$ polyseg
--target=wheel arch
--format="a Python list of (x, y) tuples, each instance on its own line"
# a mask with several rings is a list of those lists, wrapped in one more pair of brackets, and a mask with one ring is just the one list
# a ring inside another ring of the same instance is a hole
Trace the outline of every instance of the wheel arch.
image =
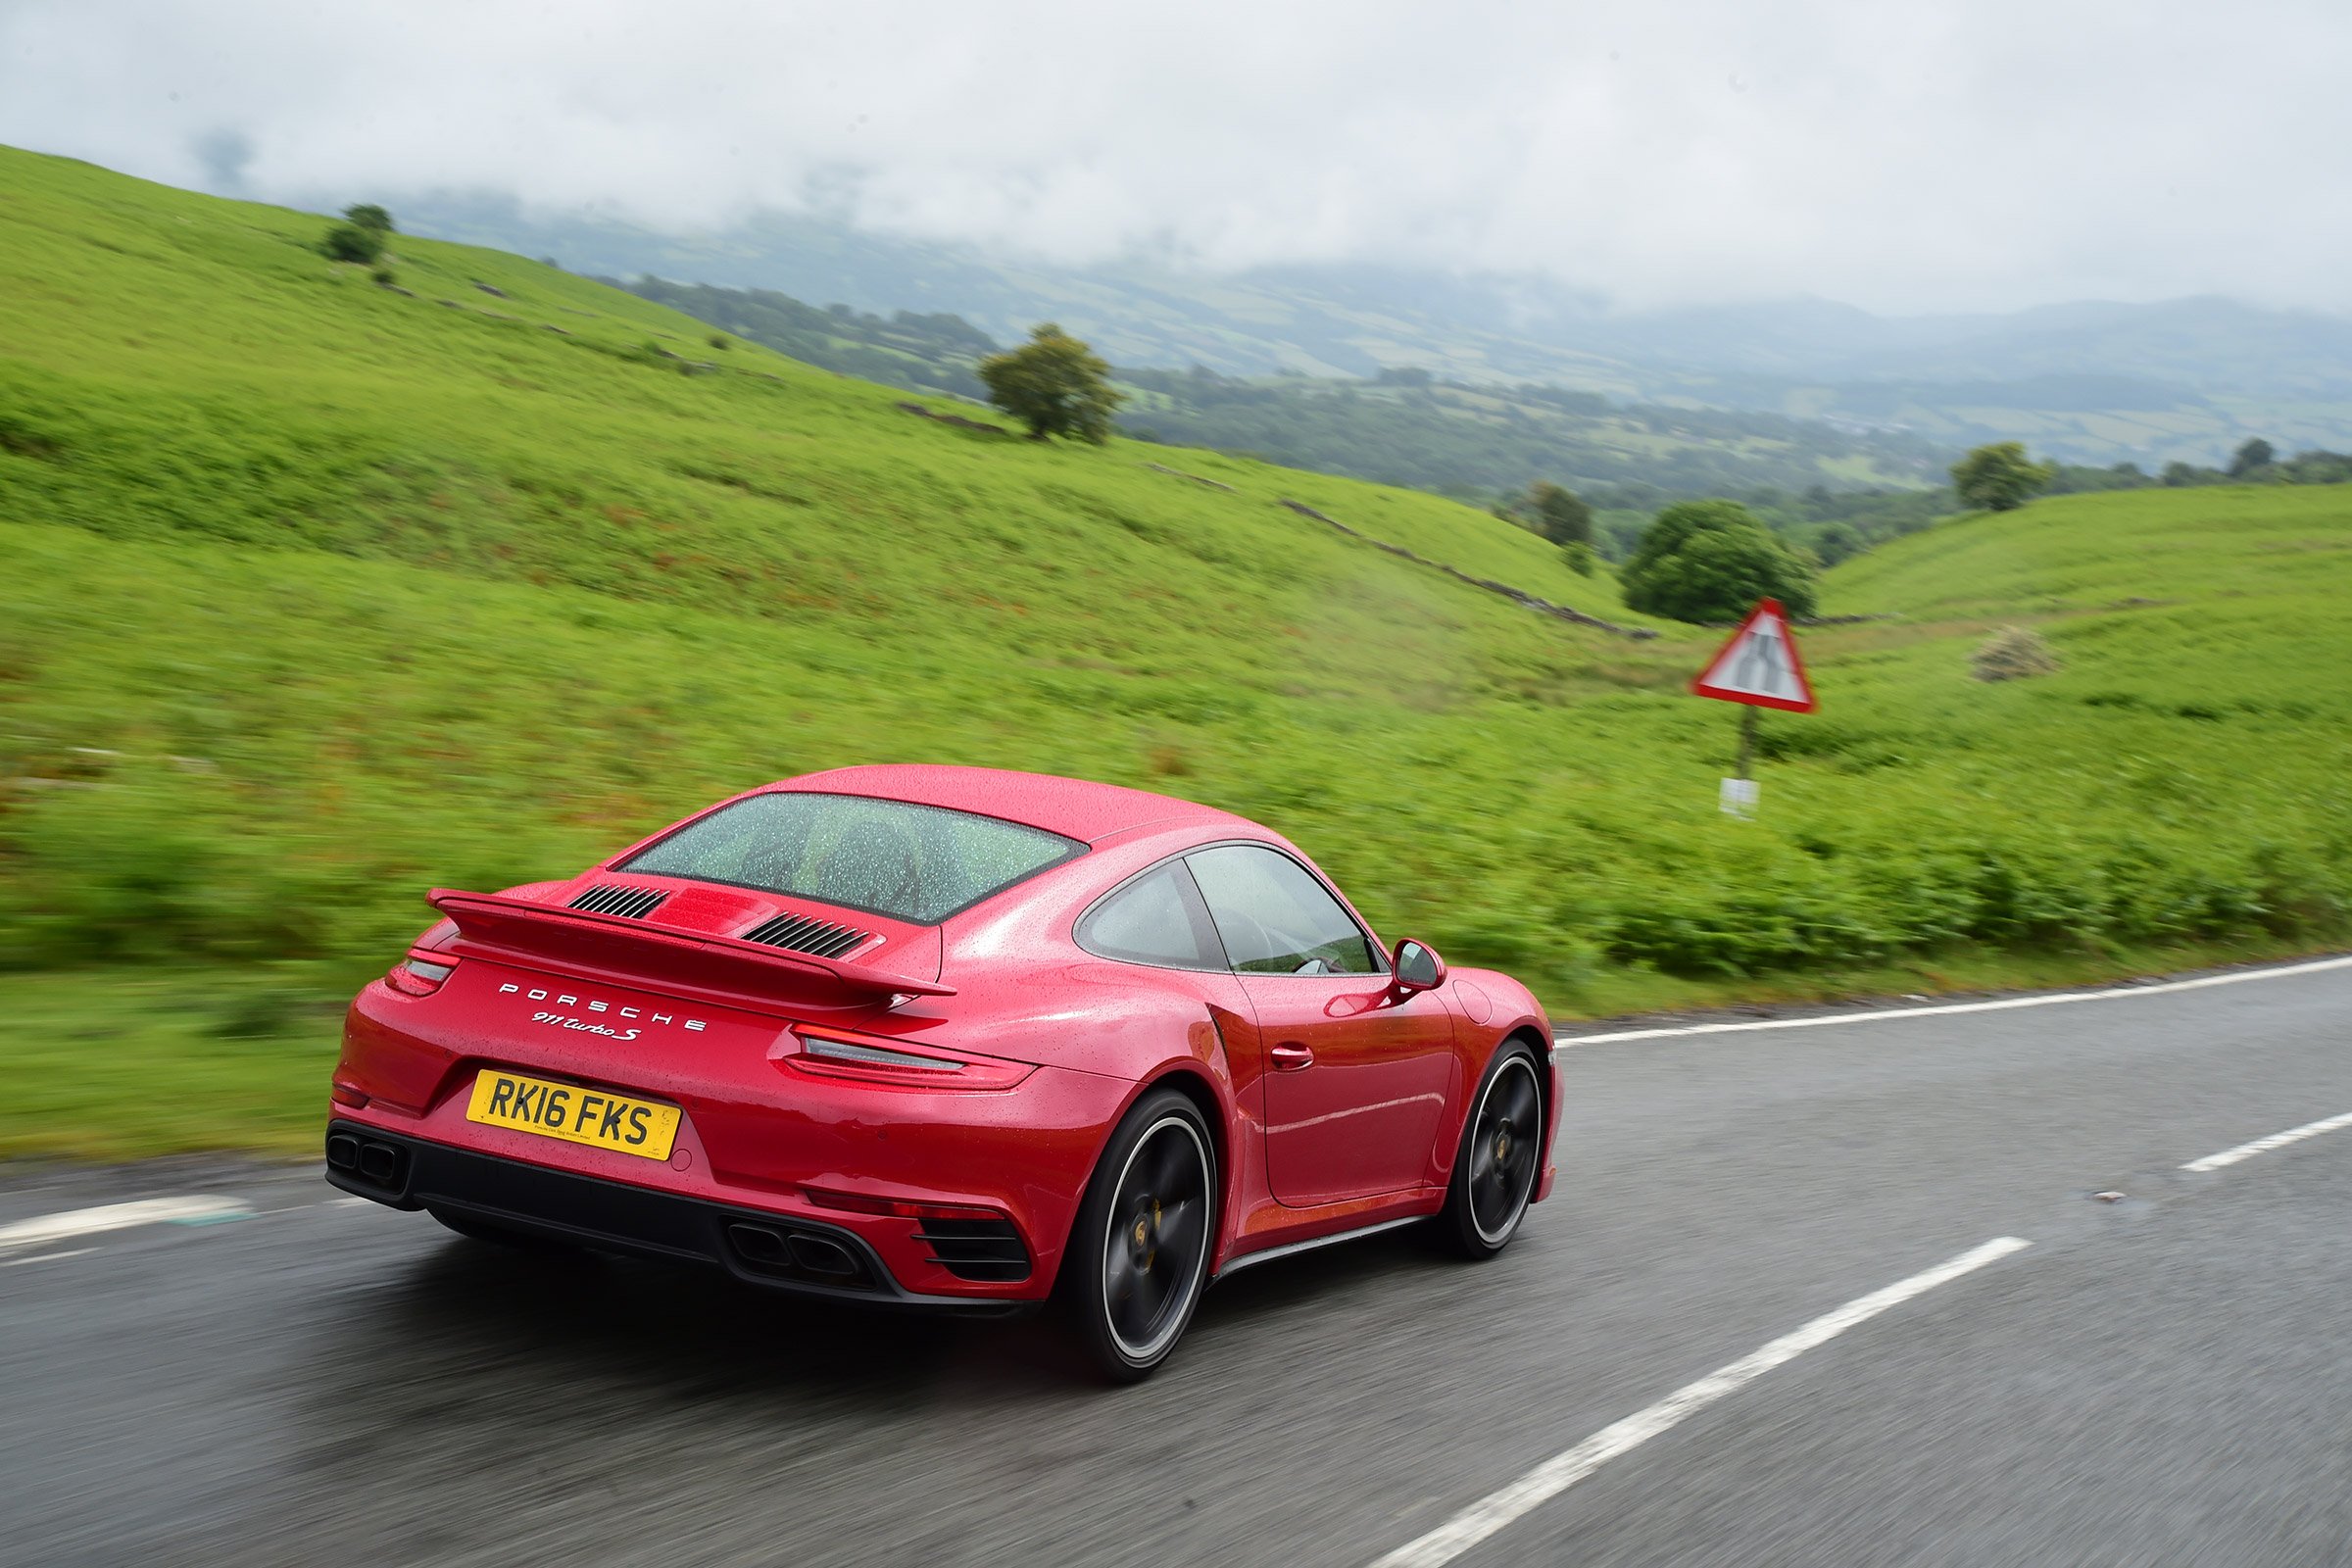
[(1559, 1112), (1553, 1081), (1554, 1074), (1550, 1045), (1536, 1022), (1524, 1019), (1495, 1032), (1493, 1044), (1476, 1061), (1475, 1070), (1468, 1075), (1458, 1111), (1446, 1120), (1440, 1148), (1444, 1163), (1438, 1174), (1442, 1182), (1450, 1179), (1482, 1089), (1500, 1054), (1515, 1044), (1525, 1044), (1535, 1059), (1538, 1095), (1544, 1116), (1546, 1159)]
[(1537, 1090), (1543, 1112), (1544, 1134), (1539, 1159), (1538, 1178), (1529, 1200), (1531, 1205), (1549, 1196), (1554, 1146), (1562, 1116), (1555, 1044), (1532, 1021), (1524, 1021), (1510, 1029), (1495, 1046), (1496, 1054), (1513, 1043), (1526, 1043), (1534, 1056), (1537, 1068)]
[[(1536, 1055), (1540, 1065), (1545, 1063), (1551, 1054), (1552, 1045), (1532, 1022), (1523, 1022), (1507, 1032), (1498, 1040), (1494, 1049), (1495, 1054), (1514, 1043), (1526, 1044)], [(1550, 1097), (1548, 1087), (1542, 1089), (1547, 1101)], [(1489, 1058), (1490, 1064), (1494, 1058), (1492, 1054)]]
[(1210, 1134), (1212, 1155), (1218, 1166), (1218, 1207), (1216, 1231), (1212, 1244), (1212, 1255), (1222, 1255), (1235, 1206), (1233, 1186), (1238, 1174), (1232, 1147), (1234, 1133), (1230, 1108), (1209, 1076), (1196, 1064), (1174, 1063), (1140, 1086), (1132, 1104), (1156, 1088), (1169, 1088), (1186, 1096), (1200, 1112)]
[[(1104, 1129), (1102, 1143), (1095, 1151), (1072, 1211), (1073, 1226), (1084, 1203), (1084, 1196), (1100, 1171), (1112, 1135), (1139, 1103), (1157, 1089), (1169, 1089), (1184, 1096), (1200, 1114), (1209, 1134), (1211, 1153), (1218, 1166), (1218, 1209), (1214, 1252), (1221, 1254), (1234, 1206), (1233, 1185), (1237, 1177), (1232, 1150), (1234, 1134), (1233, 1114), (1207, 1071), (1198, 1061), (1174, 1061), (1138, 1080)], [(1061, 1289), (1061, 1268), (1071, 1250), (1069, 1235), (1065, 1232), (1049, 1295)]]

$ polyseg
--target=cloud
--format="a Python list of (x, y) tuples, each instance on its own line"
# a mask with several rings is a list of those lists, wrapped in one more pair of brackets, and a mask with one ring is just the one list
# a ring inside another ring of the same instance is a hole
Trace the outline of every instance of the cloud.
[(673, 230), (712, 230), (760, 209), (832, 210), (867, 228), (1081, 263), (1145, 254), (1211, 270), (1330, 261), (1542, 275), (1636, 304), (1816, 295), (1907, 312), (2220, 291), (2271, 303), (2352, 309), (2352, 95), (2338, 90), (2352, 10), (2325, 0), (2254, 0), (2222, 13), (2173, 0), (1951, 0), (1943, 4), (1727, 0), (1573, 5), (1298, 4), (619, 5), (594, 0), (355, 8), (284, 3), (91, 6), (76, 0), (20, 0), (0, 13), (0, 138), (176, 183), (288, 200), (387, 200), (437, 189), (508, 193), (540, 210), (590, 206)]

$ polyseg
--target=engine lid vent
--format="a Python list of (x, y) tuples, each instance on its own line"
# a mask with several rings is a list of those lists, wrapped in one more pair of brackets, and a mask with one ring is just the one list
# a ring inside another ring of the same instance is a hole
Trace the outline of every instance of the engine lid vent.
[(806, 915), (786, 913), (776, 916), (741, 934), (741, 940), (790, 951), (802, 952), (828, 958), (839, 958), (870, 939), (870, 933)]
[(643, 919), (665, 902), (669, 895), (662, 890), (632, 887), (619, 884), (604, 884), (592, 888), (576, 897), (569, 905), (570, 908), (633, 919)]

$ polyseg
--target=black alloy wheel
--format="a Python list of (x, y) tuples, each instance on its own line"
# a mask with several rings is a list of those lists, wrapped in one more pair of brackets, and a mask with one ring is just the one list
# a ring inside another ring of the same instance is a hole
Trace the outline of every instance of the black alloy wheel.
[(1080, 1212), (1061, 1270), (1059, 1287), (1080, 1340), (1101, 1371), (1117, 1382), (1139, 1381), (1163, 1360), (1183, 1334), (1203, 1290), (1215, 1239), (1219, 1191), (1213, 1146), (1198, 1106), (1174, 1089), (1148, 1094), (1122, 1121), (1105, 1148)]
[(1524, 1044), (1513, 1042), (1500, 1051), (1484, 1079), (1456, 1161), (1443, 1223), (1448, 1238), (1467, 1255), (1481, 1259), (1500, 1251), (1518, 1231), (1533, 1194), (1541, 1161), (1544, 1133), (1544, 1108), (1536, 1056)]

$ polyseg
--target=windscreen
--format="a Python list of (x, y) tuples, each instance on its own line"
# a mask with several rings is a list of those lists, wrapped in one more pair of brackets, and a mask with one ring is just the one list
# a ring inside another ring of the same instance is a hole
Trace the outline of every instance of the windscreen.
[(630, 859), (618, 869), (744, 886), (854, 907), (915, 923), (932, 924), (1044, 868), (1083, 852), (1085, 845), (1044, 830), (972, 813), (892, 801), (818, 793), (781, 792), (753, 796), (690, 823)]

